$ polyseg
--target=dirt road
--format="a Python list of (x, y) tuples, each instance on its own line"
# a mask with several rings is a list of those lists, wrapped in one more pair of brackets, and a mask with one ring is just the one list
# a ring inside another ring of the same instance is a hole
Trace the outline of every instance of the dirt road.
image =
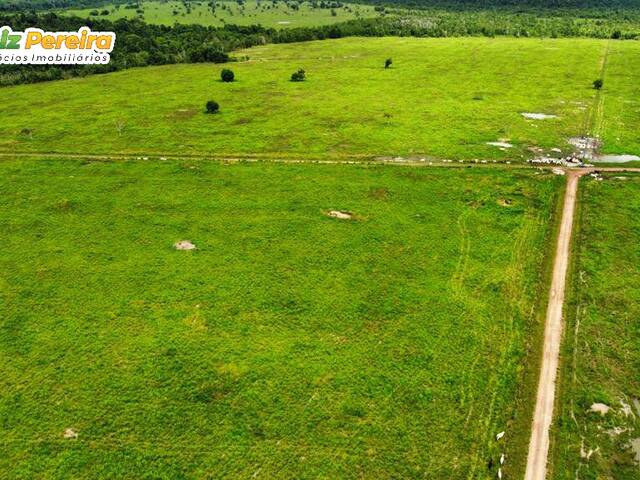
[(589, 170), (583, 171), (567, 171), (567, 180), (562, 217), (557, 242), (548, 307), (547, 308), (544, 338), (543, 355), (530, 442), (529, 447), (525, 480), (546, 480), (546, 469), (549, 446), (549, 431), (553, 416), (553, 411), (555, 399), (555, 390), (563, 325), (563, 307), (565, 295), (565, 285), (569, 261), (571, 240), (579, 177)]

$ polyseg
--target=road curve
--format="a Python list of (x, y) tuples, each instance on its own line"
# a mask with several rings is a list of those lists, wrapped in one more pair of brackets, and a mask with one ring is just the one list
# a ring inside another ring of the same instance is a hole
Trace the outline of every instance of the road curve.
[(552, 421), (555, 398), (555, 389), (559, 360), (560, 347), (563, 329), (563, 307), (565, 296), (565, 287), (569, 261), (571, 240), (579, 177), (591, 171), (586, 169), (579, 171), (566, 170), (567, 180), (562, 217), (558, 236), (546, 317), (544, 337), (543, 355), (528, 453), (525, 480), (545, 480), (549, 445), (549, 432)]

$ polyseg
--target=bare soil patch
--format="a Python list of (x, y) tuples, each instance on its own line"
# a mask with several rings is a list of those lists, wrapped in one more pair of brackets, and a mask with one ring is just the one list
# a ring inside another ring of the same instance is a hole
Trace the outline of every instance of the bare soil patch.
[(178, 242), (174, 244), (174, 248), (177, 250), (181, 250), (185, 251), (194, 250), (197, 248), (195, 244), (188, 240), (184, 240)]
[(353, 218), (353, 214), (352, 213), (347, 211), (331, 210), (326, 214), (330, 217), (343, 220), (349, 220)]
[(591, 405), (590, 410), (591, 412), (598, 413), (603, 416), (607, 414), (610, 410), (612, 408), (605, 404), (601, 403), (595, 403)]

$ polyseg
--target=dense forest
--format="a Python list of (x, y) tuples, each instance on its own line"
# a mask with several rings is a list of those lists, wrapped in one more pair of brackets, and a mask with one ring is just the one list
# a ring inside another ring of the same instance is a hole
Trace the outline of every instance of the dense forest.
[(81, 8), (97, 6), (108, 4), (129, 3), (129, 0), (0, 0), (0, 11), (11, 12), (30, 10), (47, 10), (65, 8)]

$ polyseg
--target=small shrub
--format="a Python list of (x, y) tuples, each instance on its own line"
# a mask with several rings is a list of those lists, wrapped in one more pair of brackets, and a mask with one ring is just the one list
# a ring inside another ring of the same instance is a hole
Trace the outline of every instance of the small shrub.
[(387, 58), (385, 61), (385, 69), (388, 69), (392, 64), (393, 63), (391, 58)]
[(219, 104), (215, 101), (211, 100), (206, 103), (206, 113), (210, 114), (217, 113), (219, 110)]
[(224, 82), (233, 82), (235, 77), (235, 76), (232, 70), (228, 69), (223, 69), (221, 72), (221, 80)]
[(598, 79), (593, 82), (593, 88), (597, 90), (600, 90), (603, 86), (603, 81), (602, 79)]
[(291, 81), (294, 82), (301, 82), (305, 80), (306, 76), (305, 72), (303, 69), (299, 69), (298, 71), (293, 73), (291, 76)]

